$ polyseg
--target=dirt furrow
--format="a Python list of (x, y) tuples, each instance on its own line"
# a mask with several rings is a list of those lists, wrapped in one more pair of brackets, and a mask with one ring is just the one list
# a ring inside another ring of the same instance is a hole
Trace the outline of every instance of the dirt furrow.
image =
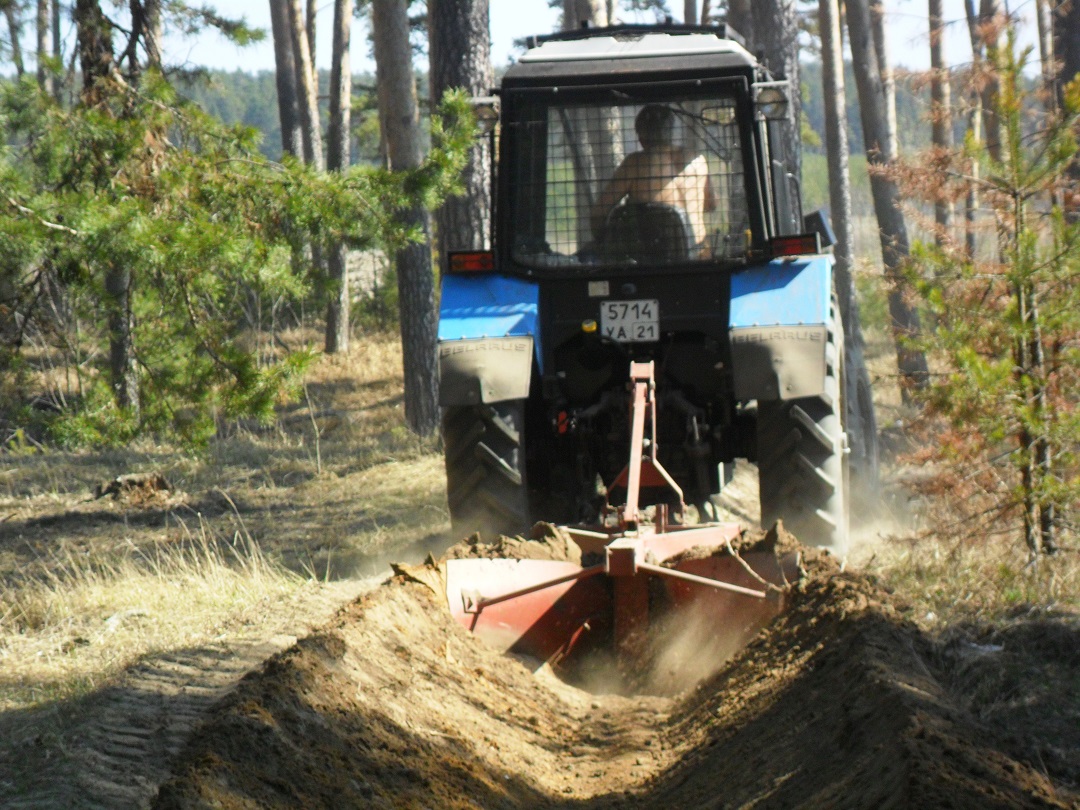
[(419, 583), (392, 582), (342, 611), (337, 620), (270, 661), (217, 707), (213, 720), (194, 734), (175, 776), (162, 786), (155, 808), (327, 807), (558, 808), (690, 807), (847, 807), (1066, 808), (1080, 796), (1048, 779), (1037, 763), (1016, 754), (996, 733), (956, 703), (928, 664), (934, 645), (890, 605), (887, 595), (859, 576), (832, 574), (803, 582), (793, 595), (793, 606), (718, 674), (675, 698), (589, 694), (559, 681), (545, 668), (535, 675), (515, 660), (497, 655), (452, 621), (436, 596)]
[(6, 715), (0, 722), (0, 769), (8, 778), (0, 783), (0, 806), (14, 810), (46, 808), (78, 808), (110, 810), (148, 807), (162, 782), (170, 775), (172, 764), (194, 730), (207, 719), (210, 711), (245, 675), (259, 667), (266, 659), (294, 644), (299, 634), (326, 620), (340, 604), (373, 584), (369, 581), (344, 584), (324, 593), (315, 593), (284, 615), (267, 617), (266, 627), (247, 628), (246, 637), (213, 642), (202, 646), (159, 654), (130, 668), (112, 684), (58, 711)]

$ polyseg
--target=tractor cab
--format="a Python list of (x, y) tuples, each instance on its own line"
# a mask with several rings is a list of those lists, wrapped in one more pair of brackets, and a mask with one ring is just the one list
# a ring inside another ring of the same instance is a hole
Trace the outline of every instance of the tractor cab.
[(535, 278), (594, 274), (602, 268), (666, 272), (673, 264), (698, 269), (744, 264), (756, 252), (762, 256), (772, 236), (799, 233), (803, 225), (779, 127), (787, 103), (787, 82), (774, 82), (737, 39), (722, 27), (659, 27), (620, 26), (599, 32), (581, 31), (543, 38), (506, 72), (500, 91), (502, 125), (497, 197), (505, 205), (499, 210), (496, 244), (500, 267)]

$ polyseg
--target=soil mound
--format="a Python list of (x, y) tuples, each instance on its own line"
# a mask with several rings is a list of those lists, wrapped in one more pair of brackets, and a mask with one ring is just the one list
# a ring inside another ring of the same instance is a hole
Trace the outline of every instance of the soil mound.
[(534, 525), (527, 538), (516, 536), (499, 536), (489, 543), (484, 543), (479, 532), (450, 547), (444, 555), (445, 559), (483, 558), (488, 559), (550, 560), (565, 561), (580, 564), (582, 560), (582, 550), (564, 528), (545, 522), (539, 522)]
[(344, 807), (534, 808), (695, 807), (927, 807), (986, 808), (1069, 807), (1079, 797), (1060, 793), (1032, 764), (1008, 755), (993, 734), (950, 698), (931, 668), (931, 644), (890, 605), (888, 597), (863, 577), (835, 572), (802, 577), (790, 590), (787, 610), (715, 676), (675, 698), (592, 695), (564, 684), (545, 669), (536, 674), (485, 647), (452, 620), (429, 588), (401, 576), (344, 609), (326, 628), (272, 659), (221, 703), (214, 719), (193, 737), (174, 777), (160, 790), (156, 807)]

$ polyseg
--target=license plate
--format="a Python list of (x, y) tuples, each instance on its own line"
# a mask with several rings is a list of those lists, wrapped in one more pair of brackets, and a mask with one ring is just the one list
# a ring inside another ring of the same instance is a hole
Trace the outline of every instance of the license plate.
[(653, 342), (659, 340), (659, 315), (657, 298), (643, 300), (612, 300), (601, 302), (601, 329), (604, 336), (620, 342)]

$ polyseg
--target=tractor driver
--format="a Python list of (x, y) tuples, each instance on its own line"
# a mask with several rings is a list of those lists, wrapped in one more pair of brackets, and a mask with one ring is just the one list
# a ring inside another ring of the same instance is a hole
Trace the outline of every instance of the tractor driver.
[(643, 149), (627, 156), (616, 170), (591, 210), (590, 220), (593, 232), (601, 236), (609, 212), (626, 197), (630, 203), (660, 203), (682, 209), (687, 215), (695, 243), (701, 246), (704, 255), (706, 234), (705, 213), (716, 209), (716, 199), (710, 182), (707, 161), (702, 154), (694, 155), (674, 144), (675, 114), (669, 107), (659, 104), (648, 104), (640, 110), (635, 120), (635, 129)]

